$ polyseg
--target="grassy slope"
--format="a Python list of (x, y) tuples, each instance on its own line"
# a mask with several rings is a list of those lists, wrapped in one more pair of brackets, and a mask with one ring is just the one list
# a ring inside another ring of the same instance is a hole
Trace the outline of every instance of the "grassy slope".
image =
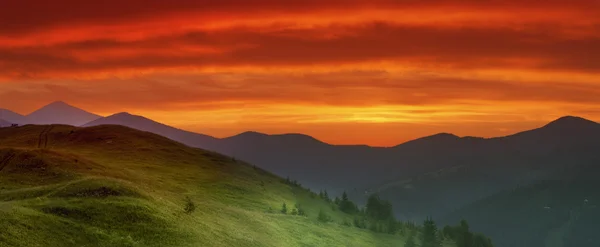
[[(37, 126), (29, 125), (16, 128), (0, 128), (0, 246), (402, 246), (404, 236), (379, 234), (342, 225), (344, 221), (352, 222), (350, 217), (332, 209), (326, 202), (313, 198), (305, 190), (284, 184), (281, 179), (261, 170), (214, 153), (188, 147), (156, 135), (118, 126), (101, 126), (86, 128), (66, 126)], [(293, 216), (266, 212), (270, 206), (277, 212), (284, 201), (290, 209), (298, 202), (307, 212), (308, 217)], [(195, 202), (197, 210), (190, 215), (183, 213), (184, 199), (187, 195)], [(333, 223), (320, 223), (315, 219), (320, 208), (333, 217)]]

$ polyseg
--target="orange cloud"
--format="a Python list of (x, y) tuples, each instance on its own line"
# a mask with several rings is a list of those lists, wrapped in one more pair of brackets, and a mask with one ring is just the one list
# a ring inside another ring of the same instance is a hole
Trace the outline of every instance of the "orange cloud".
[[(488, 136), (520, 130), (566, 114), (579, 115), (599, 119), (600, 85), (600, 2), (591, 0), (561, 1), (533, 1), (418, 0), (332, 1), (301, 0), (277, 1), (270, 0), (176, 1), (141, 0), (92, 2), (71, 0), (53, 1), (22, 0), (0, 2), (0, 106), (25, 113), (53, 100), (64, 100), (102, 114), (126, 111), (143, 114), (164, 122), (210, 134), (224, 135), (251, 129), (269, 132), (306, 132), (336, 143), (366, 143), (386, 145), (430, 132), (454, 131), (459, 134)], [(368, 130), (372, 135), (363, 134), (349, 139), (333, 133), (332, 128), (349, 131)], [(397, 130), (399, 125), (411, 131)]]

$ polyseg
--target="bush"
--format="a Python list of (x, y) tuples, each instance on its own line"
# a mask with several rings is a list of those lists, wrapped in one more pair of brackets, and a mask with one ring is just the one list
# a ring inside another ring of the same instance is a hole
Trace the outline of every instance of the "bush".
[(298, 208), (298, 215), (301, 216), (307, 216), (306, 212), (301, 208)]
[(331, 217), (328, 215), (322, 210), (320, 210), (318, 216), (318, 220), (322, 222), (329, 222), (331, 221)]
[(365, 219), (360, 217), (355, 217), (353, 222), (354, 226), (358, 228), (365, 229), (367, 228), (367, 223)]
[(298, 210), (295, 208), (291, 210), (291, 215), (298, 215)]
[(287, 207), (286, 203), (283, 203), (281, 211), (282, 212), (280, 213), (287, 214)]
[(195, 203), (190, 199), (192, 198), (186, 197), (186, 201), (184, 209), (185, 213), (190, 214), (194, 212), (196, 208)]
[(352, 227), (352, 223), (351, 223), (346, 219), (344, 219), (343, 224), (345, 226)]

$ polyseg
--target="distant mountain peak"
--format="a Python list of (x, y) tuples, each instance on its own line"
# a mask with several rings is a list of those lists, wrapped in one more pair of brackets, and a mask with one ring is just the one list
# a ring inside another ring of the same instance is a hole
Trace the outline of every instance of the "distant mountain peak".
[(28, 123), (26, 117), (20, 114), (14, 112), (10, 110), (0, 108), (0, 119), (2, 119), (8, 122), (20, 124)]
[(108, 117), (117, 117), (121, 116), (125, 117), (126, 115), (126, 117), (137, 116), (137, 115), (132, 114), (128, 112), (118, 112), (120, 113), (116, 113)]
[(55, 101), (47, 105), (48, 106), (72, 106), (66, 103), (67, 102), (62, 101), (58, 100), (60, 101)]
[(269, 140), (273, 141), (274, 140), (287, 142), (306, 143), (312, 143), (327, 144), (309, 135), (296, 133), (274, 134), (267, 134), (255, 131), (247, 131), (224, 139), (235, 139), (258, 140)]
[(598, 126), (599, 124), (595, 122), (581, 117), (573, 116), (563, 116), (545, 125), (544, 128), (552, 128), (556, 127), (561, 128), (579, 128), (585, 126)]
[(247, 131), (240, 133), (236, 135), (227, 138), (234, 138), (247, 137), (245, 138), (252, 137), (250, 138), (266, 137), (270, 135), (263, 133), (255, 131)]
[(439, 133), (432, 135), (420, 138), (403, 143), (396, 146), (394, 147), (398, 147), (408, 145), (419, 145), (438, 144), (455, 141), (457, 140), (461, 140), (462, 139), (458, 136), (451, 133), (441, 132), (443, 133)]
[(448, 138), (459, 139), (460, 137), (451, 133), (443, 132), (441, 133), (439, 133), (429, 136), (429, 138)]
[(83, 111), (83, 110), (73, 106), (63, 101), (55, 101), (51, 103), (44, 106), (32, 113), (38, 112), (50, 109), (73, 109)]
[(246, 131), (239, 134), (240, 135), (256, 135), (265, 136), (269, 134), (267, 134), (255, 131)]
[[(109, 122), (113, 120), (120, 122), (135, 121), (139, 122), (140, 121), (144, 121), (162, 124), (155, 121), (147, 118), (143, 116), (132, 114), (128, 112), (120, 112), (103, 118), (101, 118), (97, 120), (99, 122), (104, 122), (108, 121)], [(83, 125), (86, 126), (89, 124), (92, 124), (96, 121)]]
[(418, 140), (438, 141), (450, 140), (454, 140), (461, 139), (460, 137), (451, 133), (441, 132), (443, 133), (439, 133), (432, 135), (428, 136), (417, 139)]
[(28, 122), (35, 124), (65, 124), (69, 125), (78, 126), (94, 120), (100, 118), (101, 116), (91, 113), (73, 106), (63, 101), (55, 101), (33, 112), (27, 116)]

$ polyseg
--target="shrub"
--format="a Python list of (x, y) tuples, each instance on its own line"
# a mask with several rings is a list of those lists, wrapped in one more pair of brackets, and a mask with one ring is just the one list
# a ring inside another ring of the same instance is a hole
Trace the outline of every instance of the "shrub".
[(322, 210), (320, 210), (318, 216), (318, 220), (322, 222), (327, 222), (331, 221), (331, 217), (328, 215)]
[(347, 219), (344, 219), (343, 225), (346, 226), (351, 227), (352, 226), (352, 222), (351, 224)]
[(306, 212), (301, 208), (298, 208), (298, 215), (301, 216), (307, 216)]
[(287, 214), (287, 206), (285, 202), (284, 202), (282, 206), (281, 213), (286, 214)]

